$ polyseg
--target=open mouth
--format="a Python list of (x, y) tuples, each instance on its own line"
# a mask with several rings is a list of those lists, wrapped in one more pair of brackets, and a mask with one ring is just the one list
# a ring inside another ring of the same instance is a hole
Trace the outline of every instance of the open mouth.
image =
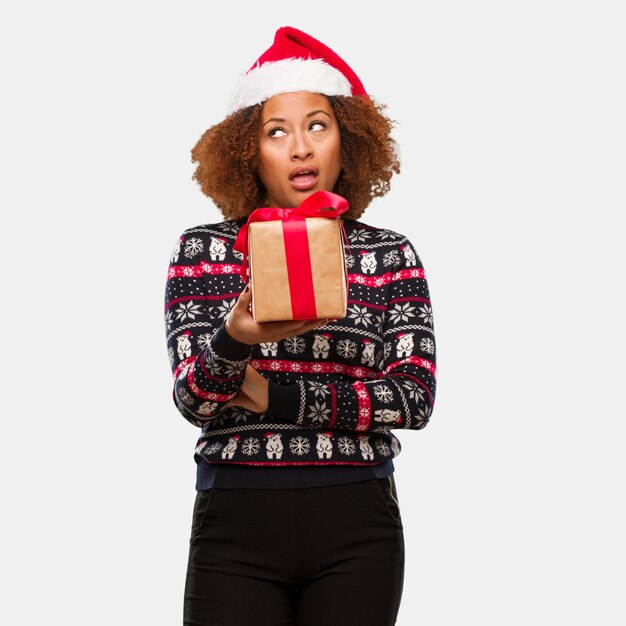
[(311, 188), (315, 185), (319, 177), (319, 172), (317, 168), (309, 167), (311, 168), (304, 167), (293, 170), (289, 176), (290, 183), (295, 189), (304, 190)]

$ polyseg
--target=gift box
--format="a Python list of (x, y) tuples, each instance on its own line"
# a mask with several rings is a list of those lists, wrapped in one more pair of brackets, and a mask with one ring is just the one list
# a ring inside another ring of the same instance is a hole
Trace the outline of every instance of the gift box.
[(234, 247), (245, 255), (241, 273), (247, 278), (247, 266), (252, 294), (252, 314), (256, 322), (334, 318), (346, 317), (348, 284), (344, 245), (345, 232), (340, 214), (347, 210), (349, 204), (343, 197), (321, 190), (310, 196), (298, 208), (262, 208), (252, 212), (240, 232)]

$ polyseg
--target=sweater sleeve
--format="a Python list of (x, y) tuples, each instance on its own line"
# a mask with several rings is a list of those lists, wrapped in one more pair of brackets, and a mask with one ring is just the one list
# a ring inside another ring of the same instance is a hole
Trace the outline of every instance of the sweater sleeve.
[[(218, 283), (205, 282), (202, 268), (204, 263), (199, 256), (205, 246), (200, 238), (190, 236), (186, 230), (175, 246), (169, 265), (165, 293), (165, 320), (167, 347), (173, 378), (172, 398), (178, 410), (190, 423), (200, 427), (222, 412), (241, 386), (244, 378), (246, 364), (251, 357), (252, 346), (242, 343), (230, 336), (225, 327), (225, 320), (239, 293), (233, 291), (237, 283), (232, 279), (232, 289), (217, 288)], [(183, 256), (181, 248), (191, 256), (191, 260)]]
[(436, 355), (431, 300), (423, 265), (412, 244), (406, 238), (402, 250), (404, 261), (397, 271), (390, 275), (389, 297), (383, 329), (384, 358), (382, 375), (376, 379), (326, 384), (301, 379), (296, 384), (286, 385), (269, 382), (269, 405), (266, 413), (297, 423), (302, 426), (319, 429), (333, 428), (352, 431), (384, 431), (394, 429), (422, 429), (427, 425), (433, 411), (436, 388)]

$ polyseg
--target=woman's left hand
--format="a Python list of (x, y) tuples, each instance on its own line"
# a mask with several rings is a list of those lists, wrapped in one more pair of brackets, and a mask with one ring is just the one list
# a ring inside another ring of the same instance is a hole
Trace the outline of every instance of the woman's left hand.
[(268, 390), (269, 385), (267, 380), (252, 367), (248, 364), (246, 367), (244, 380), (240, 389), (228, 405), (240, 406), (251, 411), (261, 413), (266, 411), (269, 403)]

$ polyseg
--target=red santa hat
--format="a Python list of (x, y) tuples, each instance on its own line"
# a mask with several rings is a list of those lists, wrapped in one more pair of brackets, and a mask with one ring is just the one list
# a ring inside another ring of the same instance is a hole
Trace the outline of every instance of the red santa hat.
[(370, 99), (357, 75), (344, 60), (326, 45), (309, 35), (293, 27), (283, 26), (276, 31), (273, 44), (259, 57), (248, 71), (242, 74), (232, 93), (228, 107), (228, 115), (240, 109), (260, 103), (277, 94), (298, 91), (309, 91), (326, 95), (361, 96)]

